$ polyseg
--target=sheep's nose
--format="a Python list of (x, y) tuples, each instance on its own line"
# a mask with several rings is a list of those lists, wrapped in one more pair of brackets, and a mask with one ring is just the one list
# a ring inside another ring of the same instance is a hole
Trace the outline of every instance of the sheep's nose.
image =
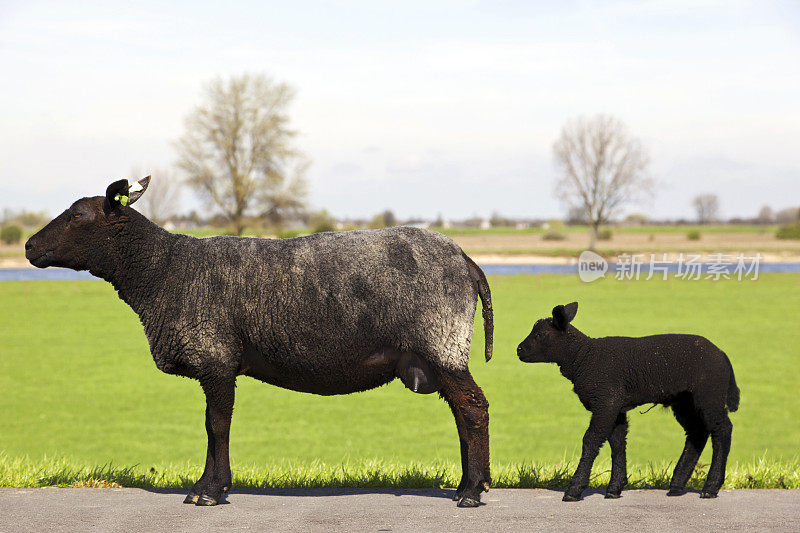
[(29, 239), (25, 244), (25, 248), (26, 252), (31, 250), (33, 247), (33, 245)]

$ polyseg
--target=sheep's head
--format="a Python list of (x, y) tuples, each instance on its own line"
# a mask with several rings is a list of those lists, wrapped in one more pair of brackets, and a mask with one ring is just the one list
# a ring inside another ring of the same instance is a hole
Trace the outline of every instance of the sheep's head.
[(531, 332), (519, 345), (517, 349), (517, 355), (522, 362), (560, 362), (567, 348), (569, 325), (577, 313), (578, 303), (574, 302), (566, 305), (559, 305), (553, 308), (552, 317), (538, 320), (534, 325)]
[(149, 184), (150, 175), (129, 186), (128, 181), (123, 179), (113, 183), (106, 189), (106, 195), (79, 199), (25, 243), (26, 257), (35, 267), (42, 268), (53, 266), (64, 267), (76, 270), (86, 270), (91, 268), (94, 260), (103, 247), (116, 233), (115, 228), (124, 220), (126, 208), (140, 198)]

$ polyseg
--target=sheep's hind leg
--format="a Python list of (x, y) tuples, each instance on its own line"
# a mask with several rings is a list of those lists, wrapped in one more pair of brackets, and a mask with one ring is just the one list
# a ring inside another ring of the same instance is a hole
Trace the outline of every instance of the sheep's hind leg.
[(627, 483), (626, 446), (626, 439), (628, 428), (628, 422), (626, 413), (618, 413), (614, 428), (608, 440), (611, 448), (612, 465), (610, 481), (605, 496), (607, 498), (620, 498), (622, 490)]
[(615, 424), (619, 410), (614, 408), (601, 412), (593, 413), (589, 426), (583, 438), (581, 458), (577, 468), (561, 501), (571, 502), (580, 500), (582, 493), (588, 485), (592, 466), (601, 446), (610, 436)]
[(441, 386), (440, 393), (450, 406), (455, 418), (457, 426), (461, 428), (459, 432), (462, 457), (462, 479), (457, 490), (459, 507), (475, 507), (479, 505), (481, 492), (488, 491), (491, 481), (489, 462), (488, 403), (480, 387), (476, 384), (468, 371), (440, 372), (439, 379)]
[(207, 455), (205, 467), (202, 475), (189, 492), (184, 501), (185, 504), (196, 504), (199, 498), (204, 492), (211, 481), (214, 471), (214, 435), (211, 424), (211, 420), (208, 405), (205, 412), (205, 425), (208, 443), (207, 450)]
[(709, 434), (703, 421), (697, 412), (691, 399), (686, 399), (672, 406), (675, 417), (685, 431), (686, 437), (685, 447), (675, 467), (667, 495), (676, 496), (684, 493), (685, 486), (691, 476), (708, 439)]
[[(208, 414), (207, 423), (211, 430), (210, 435), (213, 439), (209, 438), (209, 452), (213, 457), (213, 468), (211, 478), (205, 485), (196, 502), (197, 506), (210, 506), (218, 504), (223, 494), (229, 490), (231, 485), (231, 474), (229, 458), (229, 434), (235, 395), (235, 377), (205, 379), (202, 383), (206, 397)], [(213, 441), (213, 450), (210, 449)]]
[(451, 404), (451, 409), (456, 423), (460, 444), (461, 463), (462, 471), (462, 476), (454, 494), (453, 499), (455, 501), (460, 501), (464, 490), (468, 482), (469, 456), (468, 440), (467, 433), (464, 422), (457, 410), (453, 409)]
[(701, 492), (701, 498), (716, 498), (719, 490), (724, 482), (727, 458), (730, 450), (732, 431), (732, 424), (727, 414), (724, 409), (706, 417), (704, 412), (704, 418), (711, 434), (713, 452), (711, 465), (703, 488)]

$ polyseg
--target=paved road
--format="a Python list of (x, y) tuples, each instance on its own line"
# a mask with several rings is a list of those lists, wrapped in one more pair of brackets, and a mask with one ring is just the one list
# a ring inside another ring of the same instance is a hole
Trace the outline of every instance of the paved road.
[(662, 491), (626, 491), (620, 500), (605, 500), (600, 493), (589, 494), (581, 503), (561, 503), (561, 493), (544, 490), (494, 489), (483, 497), (485, 505), (475, 509), (458, 509), (450, 499), (451, 490), (363, 490), (337, 489), (238, 491), (228, 496), (228, 503), (209, 509), (182, 504), (183, 492), (134, 489), (40, 489), (0, 488), (0, 531), (191, 531), (195, 532), (233, 530), (276, 531), (514, 531), (538, 529), (580, 531), (675, 531), (760, 530), (800, 531), (800, 490), (723, 490), (717, 500), (701, 500), (696, 493), (670, 498)]

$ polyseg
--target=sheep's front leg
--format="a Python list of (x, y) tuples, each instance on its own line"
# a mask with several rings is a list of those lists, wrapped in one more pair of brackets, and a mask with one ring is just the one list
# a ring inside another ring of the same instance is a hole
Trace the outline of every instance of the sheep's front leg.
[(628, 429), (628, 422), (626, 413), (619, 413), (615, 422), (614, 427), (608, 440), (611, 448), (612, 467), (610, 480), (605, 497), (608, 498), (620, 498), (622, 490), (627, 483), (626, 452), (626, 437)]
[(205, 491), (206, 487), (210, 484), (214, 471), (214, 458), (215, 448), (214, 435), (211, 423), (210, 411), (207, 404), (205, 412), (205, 425), (208, 441), (206, 462), (203, 474), (193, 487), (183, 502), (189, 504), (196, 504), (199, 498)]
[(592, 465), (603, 443), (609, 438), (619, 411), (615, 408), (593, 414), (588, 428), (583, 438), (582, 455), (578, 466), (562, 499), (564, 501), (578, 501), (588, 485)]
[[(229, 434), (235, 395), (235, 377), (203, 379), (202, 385), (206, 396), (207, 406), (207, 413), (206, 424), (209, 440), (208, 455), (206, 465), (206, 470), (195, 488), (202, 490), (195, 504), (205, 506), (216, 505), (231, 485), (231, 474), (229, 458)], [(210, 480), (207, 478), (209, 466), (211, 470)], [(204, 486), (198, 486), (202, 481)]]

